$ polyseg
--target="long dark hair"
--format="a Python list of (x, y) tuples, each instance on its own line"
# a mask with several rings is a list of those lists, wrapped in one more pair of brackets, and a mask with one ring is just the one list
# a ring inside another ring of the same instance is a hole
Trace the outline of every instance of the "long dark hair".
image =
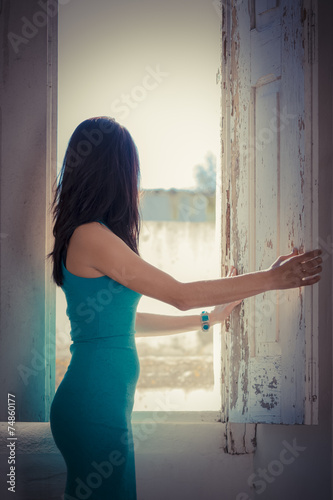
[(76, 227), (85, 223), (101, 220), (138, 255), (138, 243), (140, 228), (139, 199), (139, 185), (140, 175), (139, 158), (136, 146), (129, 132), (112, 118), (103, 116), (88, 119), (79, 124), (70, 138), (60, 173), (60, 179), (56, 189), (51, 209), (53, 213), (53, 234), (55, 239), (53, 251), (46, 258), (53, 257), (53, 279), (60, 287), (63, 283), (63, 275), (61, 261), (65, 257), (69, 240)]

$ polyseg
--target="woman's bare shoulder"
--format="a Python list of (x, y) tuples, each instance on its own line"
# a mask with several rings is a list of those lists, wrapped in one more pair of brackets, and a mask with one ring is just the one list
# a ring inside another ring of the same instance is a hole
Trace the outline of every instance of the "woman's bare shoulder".
[(104, 234), (106, 230), (106, 232), (113, 234), (111, 230), (107, 227), (101, 223), (97, 221), (96, 221), (85, 223), (78, 226), (77, 226), (73, 233), (73, 237), (75, 235), (76, 238), (86, 238), (91, 239), (91, 237), (99, 236), (97, 235), (100, 234)]
[(180, 283), (171, 276), (148, 263), (135, 253), (121, 238), (104, 226), (97, 222), (91, 222), (78, 226), (77, 231), (75, 245), (78, 255), (82, 254), (82, 263), (91, 270), (98, 271), (101, 275), (105, 275), (127, 287), (143, 295), (147, 295), (180, 308)]
[(69, 246), (81, 252), (89, 253), (97, 244), (105, 242), (107, 240), (108, 244), (116, 238), (116, 235), (104, 225), (96, 221), (92, 221), (94, 222), (90, 222), (78, 225), (73, 232), (70, 239)]

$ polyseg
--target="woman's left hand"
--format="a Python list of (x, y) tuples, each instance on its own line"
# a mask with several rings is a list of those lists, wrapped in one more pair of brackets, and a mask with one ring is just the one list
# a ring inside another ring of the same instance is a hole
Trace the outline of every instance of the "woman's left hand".
[[(211, 319), (212, 324), (221, 322), (227, 319), (231, 313), (234, 308), (241, 303), (243, 299), (241, 299), (236, 301), (216, 306), (212, 310), (209, 314)], [(229, 277), (237, 275), (237, 269), (233, 266), (232, 265), (227, 275), (227, 277)]]

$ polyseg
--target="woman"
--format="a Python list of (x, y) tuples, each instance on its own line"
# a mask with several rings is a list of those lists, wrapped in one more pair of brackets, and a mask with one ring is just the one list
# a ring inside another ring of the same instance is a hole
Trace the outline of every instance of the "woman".
[[(67, 476), (65, 499), (111, 499), (136, 500), (135, 465), (131, 421), (135, 390), (140, 368), (135, 341), (135, 332), (144, 335), (189, 331), (223, 321), (242, 299), (273, 289), (285, 289), (312, 285), (320, 280), (321, 264), (320, 249), (298, 255), (297, 250), (288, 255), (279, 257), (267, 270), (237, 276), (233, 267), (226, 278), (188, 283), (182, 283), (141, 259), (138, 252), (139, 224), (139, 162), (136, 147), (128, 131), (110, 117), (99, 117), (86, 120), (77, 127), (69, 142), (53, 204), (55, 248), (49, 255), (53, 257), (53, 280), (63, 289), (67, 299), (67, 313), (71, 323), (71, 361), (52, 402), (50, 420), (53, 437), (67, 464)], [(137, 305), (142, 294), (170, 304), (183, 311), (193, 308), (215, 306), (211, 314), (176, 317), (141, 313), (136, 314)]]

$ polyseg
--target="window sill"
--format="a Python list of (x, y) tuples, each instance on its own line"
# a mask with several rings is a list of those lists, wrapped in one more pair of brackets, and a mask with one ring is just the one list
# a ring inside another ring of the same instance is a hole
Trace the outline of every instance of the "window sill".
[(196, 423), (202, 422), (207, 423), (221, 423), (221, 412), (217, 410), (218, 411), (180, 411), (149, 410), (145, 411), (133, 411), (132, 416), (132, 424), (139, 423), (148, 421), (154, 421), (157, 423), (168, 423), (173, 424), (177, 423), (181, 424)]

